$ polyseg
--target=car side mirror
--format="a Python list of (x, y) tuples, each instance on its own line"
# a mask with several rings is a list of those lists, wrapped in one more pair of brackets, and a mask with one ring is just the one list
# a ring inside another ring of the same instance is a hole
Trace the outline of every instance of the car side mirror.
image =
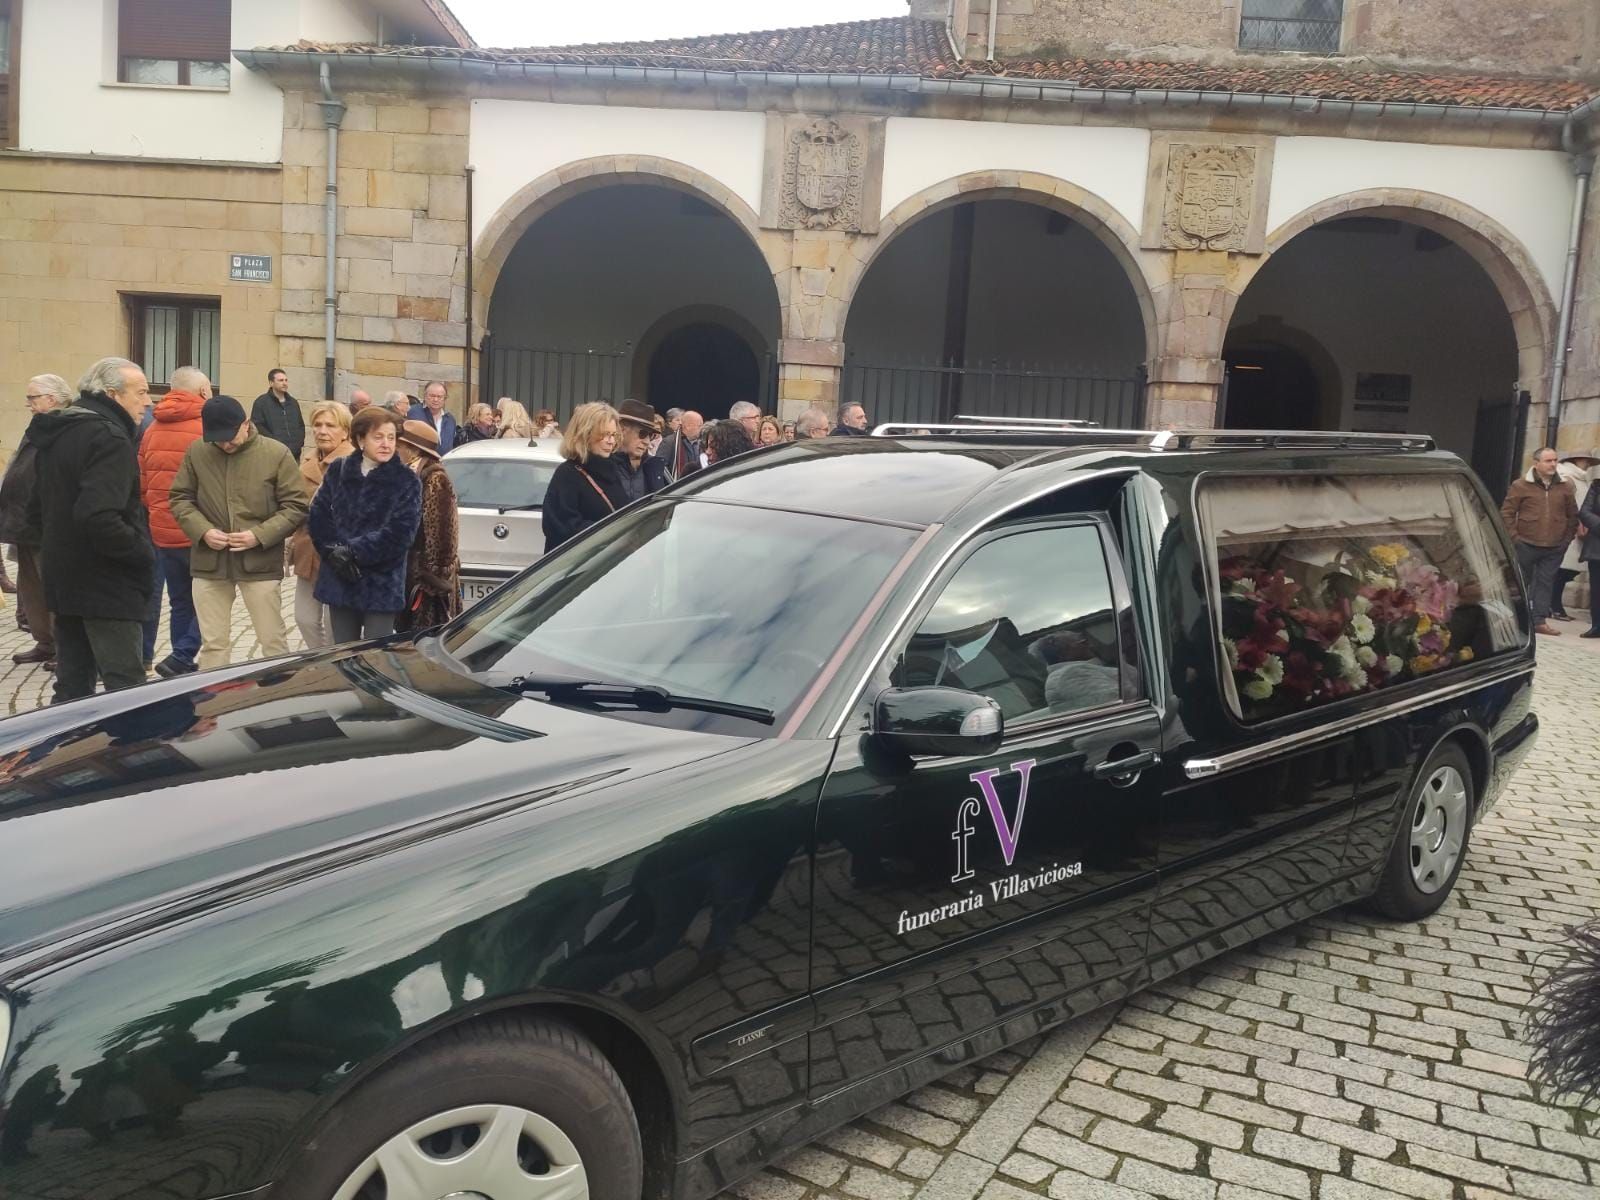
[(929, 686), (925, 687), (887, 689), (878, 696), (874, 708), (873, 732), (884, 746), (907, 755), (977, 756), (993, 753), (1000, 747), (1005, 730), (1000, 706), (989, 697), (954, 688)]

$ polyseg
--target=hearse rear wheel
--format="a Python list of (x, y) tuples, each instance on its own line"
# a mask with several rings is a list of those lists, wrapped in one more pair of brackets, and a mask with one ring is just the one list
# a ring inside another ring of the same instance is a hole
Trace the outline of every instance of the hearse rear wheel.
[(298, 1160), (273, 1195), (298, 1200), (437, 1200), (445, 1196), (526, 1197), (530, 1200), (638, 1200), (642, 1192), (643, 1154), (635, 1112), (620, 1078), (598, 1048), (575, 1030), (556, 1022), (512, 1016), (494, 1018), (443, 1032), (374, 1076), (334, 1108), (305, 1145)]
[(1440, 746), (1423, 767), (1403, 810), (1392, 849), (1372, 902), (1377, 911), (1394, 919), (1416, 920), (1437, 911), (1452, 890), (1466, 856), (1475, 801), (1472, 769), (1462, 748), (1453, 742)]

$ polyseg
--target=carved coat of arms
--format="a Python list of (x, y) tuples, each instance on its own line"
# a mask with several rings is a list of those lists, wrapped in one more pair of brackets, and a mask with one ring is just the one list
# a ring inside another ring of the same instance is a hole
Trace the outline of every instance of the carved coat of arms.
[(785, 225), (816, 229), (859, 229), (861, 210), (862, 171), (864, 153), (860, 137), (831, 120), (818, 119), (795, 131), (790, 137), (783, 192)]
[(1167, 194), (1164, 209), (1164, 244), (1173, 248), (1236, 251), (1243, 249), (1250, 222), (1251, 199), (1254, 187), (1255, 151), (1249, 147), (1214, 145), (1172, 145), (1167, 170)]

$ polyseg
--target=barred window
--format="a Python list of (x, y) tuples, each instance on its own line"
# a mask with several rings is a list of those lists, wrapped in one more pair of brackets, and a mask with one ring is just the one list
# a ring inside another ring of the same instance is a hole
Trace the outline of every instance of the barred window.
[(182, 366), (195, 366), (207, 375), (215, 391), (221, 391), (220, 366), (220, 303), (216, 298), (128, 296), (127, 301), (131, 335), (130, 358), (144, 369), (153, 394), (165, 393), (172, 372)]
[(1477, 492), (1460, 475), (1219, 477), (1201, 484), (1198, 511), (1210, 558), (1212, 603), (1219, 629), (1222, 685), (1231, 708), (1248, 722), (1267, 719), (1402, 683), (1525, 645), (1529, 633), (1519, 577)]
[(1340, 52), (1343, 0), (1243, 0), (1239, 45), (1241, 49), (1274, 52), (1291, 52), (1332, 55)]

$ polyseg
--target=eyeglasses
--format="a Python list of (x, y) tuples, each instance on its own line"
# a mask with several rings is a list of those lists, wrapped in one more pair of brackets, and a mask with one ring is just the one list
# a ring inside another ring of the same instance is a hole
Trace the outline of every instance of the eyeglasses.
[(28, 401), (37, 401), (46, 398), (45, 394), (26, 393), (24, 398)]

